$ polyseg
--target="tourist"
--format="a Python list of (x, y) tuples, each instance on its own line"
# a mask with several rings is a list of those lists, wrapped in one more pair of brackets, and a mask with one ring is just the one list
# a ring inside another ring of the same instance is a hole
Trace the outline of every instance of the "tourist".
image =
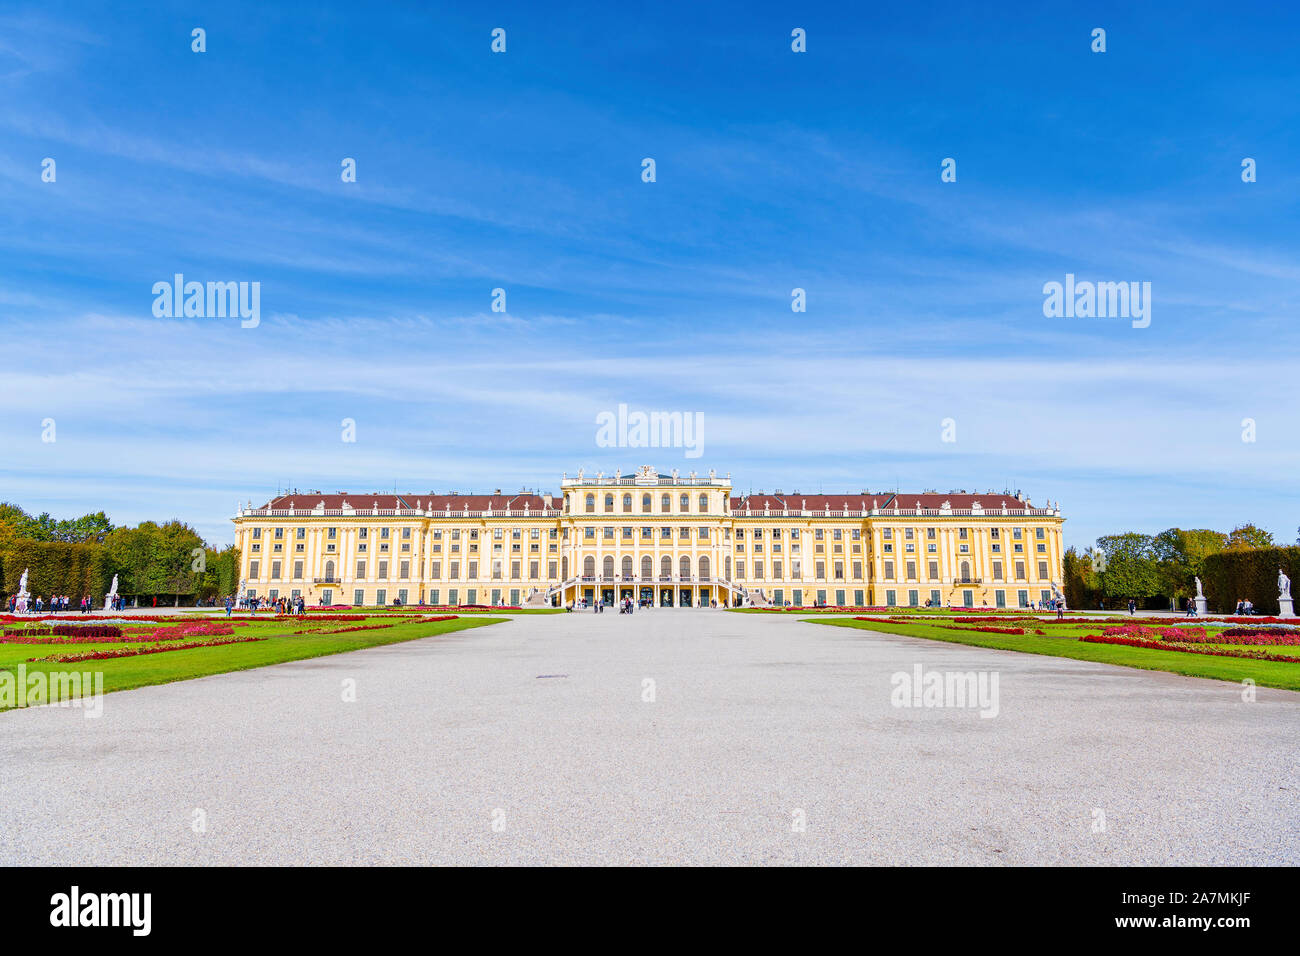
[(1133, 599), (1129, 599), (1128, 603), (1128, 607), (1130, 615), (1131, 616), (1135, 615), (1136, 607), (1136, 601)]

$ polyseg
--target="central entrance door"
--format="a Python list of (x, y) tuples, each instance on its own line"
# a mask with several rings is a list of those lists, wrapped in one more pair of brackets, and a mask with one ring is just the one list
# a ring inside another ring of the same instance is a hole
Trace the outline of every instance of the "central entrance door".
[(624, 600), (632, 600), (634, 596), (634, 590), (630, 587), (621, 587), (619, 597), (620, 603)]
[(653, 604), (653, 587), (642, 587), (640, 590), (640, 601), (650, 604)]
[(670, 588), (665, 588), (661, 591), (660, 600), (660, 605), (663, 607), (669, 607), (673, 606), (673, 590)]
[(679, 606), (684, 607), (692, 607), (692, 593), (691, 589), (685, 588), (679, 589)]
[(607, 606), (612, 606), (614, 603), (614, 588), (602, 588), (601, 593), (601, 601)]

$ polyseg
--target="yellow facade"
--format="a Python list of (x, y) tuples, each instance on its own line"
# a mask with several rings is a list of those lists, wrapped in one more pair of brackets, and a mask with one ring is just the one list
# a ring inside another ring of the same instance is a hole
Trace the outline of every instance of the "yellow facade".
[(733, 495), (730, 476), (662, 474), (647, 466), (630, 475), (564, 476), (559, 495), (361, 495), (306, 493), (283, 494), (261, 508), (241, 507), (235, 519), (245, 595), (271, 598), (301, 595), (311, 604), (567, 604), (627, 598), (660, 606), (815, 605), (924, 606), (927, 602), (976, 607), (1020, 606), (1053, 598), (1063, 579), (1060, 507), (1037, 507), (1010, 494), (867, 493), (820, 495)]

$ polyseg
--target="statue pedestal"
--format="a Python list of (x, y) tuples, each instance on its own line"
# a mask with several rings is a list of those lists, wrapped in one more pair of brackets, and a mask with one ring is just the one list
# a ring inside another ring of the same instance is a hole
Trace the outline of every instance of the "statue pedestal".
[(1203, 596), (1198, 596), (1194, 598), (1195, 606), (1197, 616), (1202, 617), (1208, 616), (1208, 600)]
[(1280, 609), (1278, 617), (1283, 618), (1292, 618), (1296, 617), (1293, 605), (1293, 599), (1290, 597), (1279, 597)]

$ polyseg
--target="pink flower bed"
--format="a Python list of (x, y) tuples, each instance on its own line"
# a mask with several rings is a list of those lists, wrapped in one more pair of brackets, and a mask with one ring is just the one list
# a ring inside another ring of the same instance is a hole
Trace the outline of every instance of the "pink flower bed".
[(181, 650), (225, 645), (237, 643), (264, 641), (265, 637), (240, 637), (182, 644), (171, 644), (115, 650), (106, 650), (67, 655), (53, 655), (41, 658), (31, 658), (26, 662), (74, 663), (93, 660), (106, 660)]
[(1228, 648), (1194, 647), (1188, 644), (1168, 643), (1135, 637), (1096, 635), (1086, 635), (1079, 638), (1081, 642), (1108, 644), (1178, 652), (1285, 662), (1300, 663), (1300, 657), (1293, 657), (1267, 654), (1263, 651), (1239, 650)]

